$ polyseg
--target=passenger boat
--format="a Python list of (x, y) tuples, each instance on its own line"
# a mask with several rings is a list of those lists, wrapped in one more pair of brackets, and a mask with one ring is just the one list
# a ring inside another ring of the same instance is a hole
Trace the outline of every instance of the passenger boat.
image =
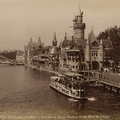
[(56, 76), (51, 76), (51, 80), (50, 87), (69, 97), (77, 99), (81, 100), (79, 99), (87, 99), (87, 97), (85, 97), (85, 90), (84, 92), (85, 88), (85, 84), (83, 84), (87, 82), (84, 80), (84, 76), (81, 74), (69, 72), (70, 73), (66, 73)]

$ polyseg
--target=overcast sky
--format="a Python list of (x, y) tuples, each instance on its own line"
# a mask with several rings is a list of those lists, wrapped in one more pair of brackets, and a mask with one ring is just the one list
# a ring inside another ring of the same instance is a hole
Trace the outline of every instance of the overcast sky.
[(72, 21), (74, 17), (78, 12), (79, 8), (79, 2), (84, 15), (84, 22), (86, 23), (85, 38), (87, 38), (88, 34), (91, 30), (93, 24), (94, 28), (94, 32), (96, 36), (102, 31), (107, 28), (111, 26), (116, 26), (114, 25), (120, 26), (120, 0), (0, 0), (0, 50), (3, 50), (8, 49), (6, 50), (18, 49), (23, 50), (25, 44), (26, 46), (32, 36), (33, 40), (33, 41), (37, 42), (39, 36), (41, 37), (41, 41), (46, 45), (51, 45), (53, 38), (54, 31), (56, 31), (57, 39), (59, 43), (64, 37), (65, 32), (67, 32), (68, 36), (72, 36), (73, 32), (73, 29), (68, 26), (72, 26), (73, 22)]

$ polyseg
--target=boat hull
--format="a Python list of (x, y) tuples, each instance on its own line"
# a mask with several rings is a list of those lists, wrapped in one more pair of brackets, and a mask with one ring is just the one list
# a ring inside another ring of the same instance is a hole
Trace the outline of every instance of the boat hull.
[(62, 91), (58, 89), (54, 86), (51, 84), (50, 83), (50, 87), (55, 90), (59, 92), (64, 95), (69, 97), (72, 98), (79, 100), (87, 100), (87, 97), (81, 97), (73, 96)]

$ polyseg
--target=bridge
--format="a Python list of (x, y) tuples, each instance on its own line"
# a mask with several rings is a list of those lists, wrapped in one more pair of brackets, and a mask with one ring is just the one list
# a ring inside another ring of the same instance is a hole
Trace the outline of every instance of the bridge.
[(8, 58), (1, 55), (0, 56), (0, 63), (3, 64), (1, 63), (6, 64), (16, 64), (17, 63), (16, 60), (13, 60)]

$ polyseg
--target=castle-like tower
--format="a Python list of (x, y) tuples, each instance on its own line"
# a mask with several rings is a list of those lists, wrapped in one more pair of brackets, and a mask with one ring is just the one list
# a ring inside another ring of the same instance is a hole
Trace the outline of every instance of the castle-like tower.
[(75, 19), (73, 21), (73, 35), (75, 40), (84, 39), (84, 31), (86, 27), (85, 23), (83, 23), (83, 11), (82, 13), (80, 8), (79, 13), (76, 17), (75, 15)]

